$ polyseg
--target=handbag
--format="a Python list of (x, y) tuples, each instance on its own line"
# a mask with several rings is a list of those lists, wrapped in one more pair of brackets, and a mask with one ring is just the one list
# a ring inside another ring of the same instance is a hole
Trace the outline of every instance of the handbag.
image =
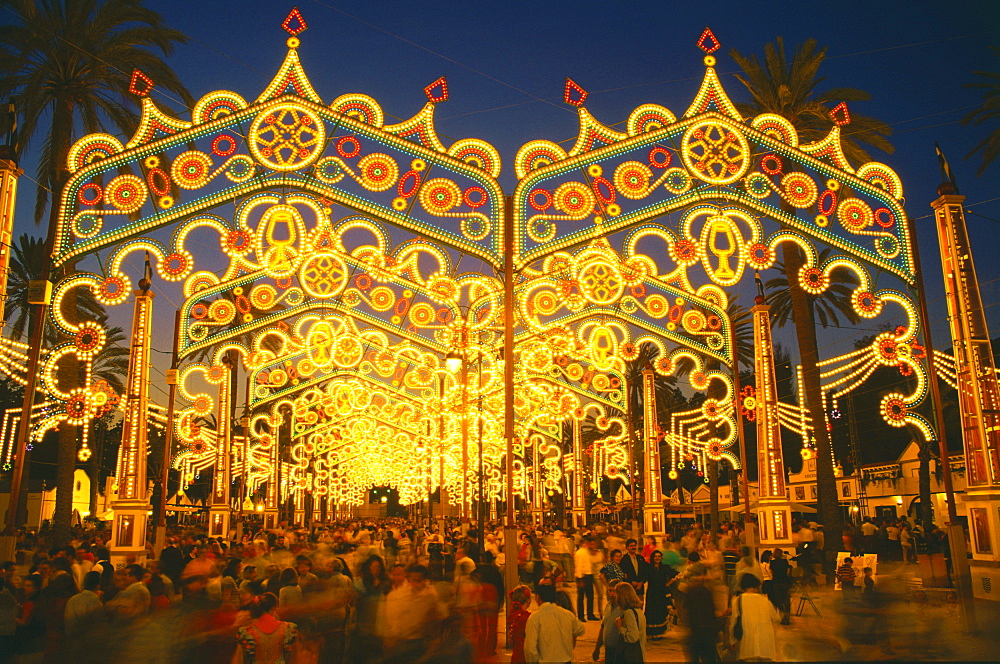
[[(640, 664), (644, 662), (644, 658), (642, 648), (640, 634), (640, 638), (631, 643), (621, 639), (619, 643), (617, 663), (621, 664)], [(637, 627), (641, 628), (638, 618), (636, 609), (632, 608), (630, 611), (636, 612), (635, 618)]]
[(742, 622), (742, 612), (741, 607), (742, 593), (738, 598), (737, 606), (738, 614), (733, 630), (734, 638), (738, 641), (742, 639), (744, 632)]

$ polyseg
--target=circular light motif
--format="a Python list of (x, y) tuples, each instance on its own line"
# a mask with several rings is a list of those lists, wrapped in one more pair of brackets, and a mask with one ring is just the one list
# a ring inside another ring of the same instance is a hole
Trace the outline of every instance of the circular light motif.
[(99, 287), (98, 295), (103, 302), (107, 304), (117, 304), (125, 300), (128, 294), (128, 285), (124, 279), (113, 276), (106, 277)]
[(77, 215), (72, 222), (72, 231), (75, 236), (79, 238), (85, 239), (93, 237), (100, 233), (103, 227), (103, 218), (92, 212), (84, 212)]
[(529, 204), (537, 211), (543, 211), (548, 209), (552, 203), (552, 194), (548, 191), (540, 188), (532, 190), (528, 197)]
[(299, 271), (299, 279), (302, 286), (309, 295), (316, 298), (325, 299), (336, 296), (343, 291), (346, 286), (348, 278), (348, 270), (343, 260), (334, 254), (330, 253), (317, 253), (304, 261)]
[(771, 193), (771, 181), (765, 176), (756, 172), (750, 174), (744, 181), (745, 190), (753, 197), (761, 200), (768, 197)]
[(743, 176), (750, 164), (749, 156), (750, 150), (746, 139), (739, 130), (726, 124), (710, 121), (696, 124), (689, 128), (683, 138), (682, 158), (690, 173), (711, 184), (724, 185), (735, 181)]
[(419, 199), (425, 210), (431, 214), (438, 215), (446, 214), (459, 205), (462, 200), (462, 191), (456, 183), (446, 178), (435, 178), (424, 183), (420, 190)]
[(361, 150), (360, 142), (356, 137), (350, 136), (345, 136), (338, 139), (336, 143), (336, 148), (339, 155), (344, 158), (353, 158), (359, 155)]
[(688, 191), (692, 185), (692, 179), (685, 169), (681, 168), (672, 168), (667, 171), (663, 186), (669, 192), (675, 195), (679, 195)]
[(838, 220), (846, 230), (856, 233), (862, 231), (871, 226), (874, 222), (874, 214), (870, 207), (862, 201), (856, 198), (848, 198), (841, 201), (837, 207)]
[(907, 407), (902, 395), (895, 393), (884, 396), (881, 402), (881, 408), (884, 419), (891, 426), (899, 428), (906, 426), (907, 413)]
[(609, 304), (619, 301), (625, 286), (620, 271), (616, 266), (604, 261), (591, 261), (581, 271), (578, 278), (580, 289), (589, 300), (597, 304)]
[(321, 119), (310, 110), (298, 104), (292, 103), (280, 103), (258, 114), (251, 126), (249, 144), (254, 158), (267, 167), (277, 171), (293, 171), (312, 164), (322, 152), (325, 141), (325, 125)]
[(761, 170), (770, 175), (775, 175), (781, 172), (783, 168), (783, 162), (778, 156), (772, 153), (762, 157), (760, 161), (760, 166)]
[(798, 172), (793, 172), (784, 176), (781, 181), (781, 185), (784, 190), (784, 198), (794, 207), (801, 209), (807, 208), (813, 205), (816, 201), (818, 190), (816, 183), (806, 174)]
[(106, 186), (104, 194), (106, 200), (123, 212), (130, 213), (138, 211), (146, 201), (147, 197), (146, 183), (139, 177), (126, 173), (115, 178)]
[(664, 169), (669, 167), (672, 160), (672, 154), (665, 148), (657, 146), (652, 148), (651, 149), (648, 154), (648, 162), (651, 167), (659, 169)]
[(80, 189), (77, 194), (77, 198), (80, 204), (85, 205), (94, 205), (100, 202), (103, 196), (103, 192), (100, 186), (95, 183), (85, 183)]
[(592, 190), (581, 183), (573, 182), (567, 182), (560, 185), (555, 191), (553, 202), (556, 208), (566, 213), (573, 218), (582, 218), (591, 212), (594, 208), (596, 201)]
[(859, 292), (854, 295), (855, 307), (854, 307), (858, 314), (865, 318), (873, 318), (878, 316), (882, 309), (882, 301), (870, 292)]
[(829, 276), (819, 269), (814, 267), (803, 267), (799, 274), (802, 288), (811, 294), (818, 295), (825, 291), (829, 285)]
[(398, 165), (391, 156), (380, 153), (375, 153), (364, 156), (358, 163), (360, 175), (360, 182), (367, 190), (379, 192), (385, 191), (397, 184), (399, 173)]
[(471, 240), (478, 241), (485, 239), (490, 234), (492, 226), (488, 218), (481, 217), (472, 217), (468, 218), (463, 218), (460, 222), (460, 229), (463, 234)]
[(236, 140), (231, 136), (227, 134), (220, 134), (213, 139), (212, 146), (212, 151), (216, 156), (227, 157), (233, 154), (237, 147)]
[(197, 151), (188, 151), (178, 156), (171, 165), (171, 177), (178, 187), (188, 190), (198, 189), (206, 185), (210, 177), (212, 166), (211, 158), (207, 154)]
[(644, 198), (649, 192), (649, 183), (653, 173), (647, 165), (637, 161), (629, 161), (621, 164), (616, 168), (613, 178), (616, 189), (626, 198), (633, 200)]
[(747, 261), (753, 266), (758, 269), (765, 269), (771, 266), (775, 259), (775, 255), (768, 245), (761, 243), (754, 243), (747, 248)]
[(81, 325), (74, 338), (74, 343), (78, 352), (85, 356), (89, 356), (96, 349), (103, 347), (105, 339), (105, 332), (102, 326), (95, 322), (86, 322)]

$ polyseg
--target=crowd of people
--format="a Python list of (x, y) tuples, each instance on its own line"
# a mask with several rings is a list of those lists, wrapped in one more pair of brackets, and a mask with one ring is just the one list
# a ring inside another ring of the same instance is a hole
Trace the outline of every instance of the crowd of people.
[[(489, 525), (481, 538), (477, 529), (455, 522), (425, 528), (403, 519), (377, 519), (248, 532), (238, 542), (210, 538), (196, 528), (171, 530), (162, 551), (149, 547), (144, 565), (130, 559), (112, 566), (106, 531), (77, 532), (70, 546), (47, 548), (44, 537), (22, 539), (23, 564), (3, 563), (0, 578), (0, 664), (75, 661), (214, 662), (277, 663), (346, 662), (369, 663), (506, 661), (505, 640), (512, 647), (511, 662), (569, 661), (587, 621), (600, 621), (594, 659), (614, 663), (645, 661), (648, 644), (680, 624), (691, 661), (715, 661), (727, 649), (740, 658), (776, 659), (775, 624), (791, 620), (792, 569), (806, 586), (822, 571), (822, 528), (804, 522), (796, 526), (796, 549), (791, 559), (782, 548), (752, 554), (740, 524), (726, 523), (713, 533), (698, 526), (678, 527), (666, 534), (636, 539), (605, 523), (577, 530), (538, 525), (522, 526), (517, 533), (517, 587), (505, 588), (503, 530)], [(851, 586), (871, 592), (872, 579), (851, 579)]]

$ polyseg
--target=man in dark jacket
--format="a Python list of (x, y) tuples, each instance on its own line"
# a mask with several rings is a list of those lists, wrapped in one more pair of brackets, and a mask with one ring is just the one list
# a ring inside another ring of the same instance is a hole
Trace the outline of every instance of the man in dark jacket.
[(644, 590), (648, 575), (648, 563), (637, 550), (637, 539), (631, 538), (626, 541), (626, 552), (622, 559), (620, 566), (625, 575), (625, 580), (631, 584), (640, 598), (644, 597)]
[(179, 547), (175, 538), (168, 538), (167, 545), (162, 551), (160, 557), (160, 571), (173, 581), (175, 589), (180, 587), (180, 578), (184, 565), (184, 557)]

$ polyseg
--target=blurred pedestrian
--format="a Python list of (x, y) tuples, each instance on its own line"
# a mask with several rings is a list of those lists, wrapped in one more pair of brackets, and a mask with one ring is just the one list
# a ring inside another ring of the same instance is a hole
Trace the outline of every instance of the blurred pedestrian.
[(408, 664), (420, 658), (427, 650), (431, 633), (437, 622), (445, 617), (445, 611), (441, 605), (436, 590), (429, 584), (427, 568), (421, 565), (414, 565), (407, 569), (407, 583), (387, 595), (385, 606), (385, 636), (386, 662), (391, 663)]
[(719, 660), (717, 648), (719, 629), (719, 622), (713, 593), (706, 585), (707, 577), (703, 574), (689, 577), (686, 583), (686, 591), (684, 605), (684, 618), (688, 627), (686, 646), (688, 660), (692, 662), (705, 662), (713, 664)]
[(741, 580), (742, 593), (731, 600), (728, 634), (738, 653), (738, 658), (742, 661), (774, 661), (777, 654), (774, 627), (774, 623), (778, 621), (779, 617), (773, 605), (759, 592), (760, 582), (756, 576), (746, 573)]
[(530, 615), (525, 627), (524, 651), (526, 662), (530, 663), (541, 662), (573, 662), (573, 651), (576, 639), (584, 634), (584, 625), (573, 613), (556, 605), (556, 588), (548, 584), (540, 584), (536, 592), (540, 605), (538, 609)]

